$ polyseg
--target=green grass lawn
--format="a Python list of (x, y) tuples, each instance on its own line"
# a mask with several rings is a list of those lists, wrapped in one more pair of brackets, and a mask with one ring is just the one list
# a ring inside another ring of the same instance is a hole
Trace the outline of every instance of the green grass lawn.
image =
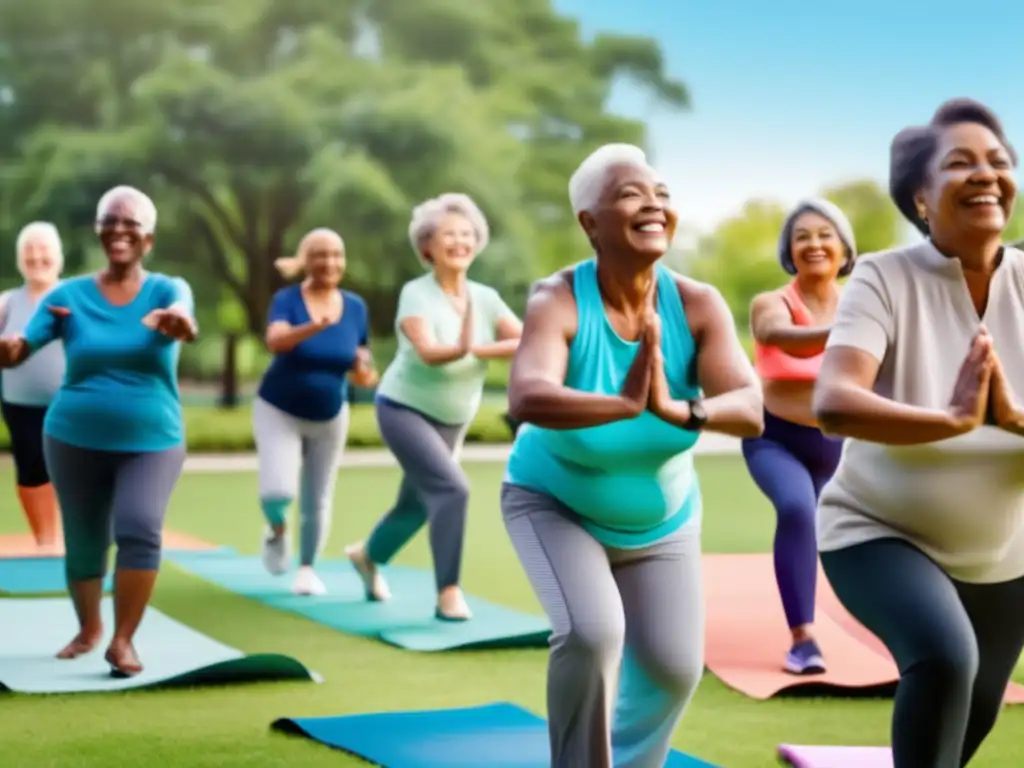
[[(544, 650), (415, 654), (339, 633), (208, 586), (169, 565), (163, 570), (154, 603), (164, 612), (221, 641), (249, 652), (286, 652), (326, 676), (325, 684), (266, 684), (190, 690), (47, 697), (0, 695), (0, 764), (6, 767), (145, 766), (358, 766), (366, 764), (304, 740), (269, 733), (269, 723), (280, 716), (317, 716), (374, 711), (461, 706), (508, 700), (543, 713), (546, 654)], [(760, 768), (775, 764), (774, 749), (778, 743), (887, 744), (890, 703), (874, 701), (800, 700), (757, 702), (732, 692), (707, 674), (674, 742), (677, 747), (728, 768)], [(500, 522), (497, 494), (502, 466), (469, 464), (473, 490), (464, 584), (473, 593), (525, 610), (540, 612)], [(255, 500), (255, 478), (251, 475), (192, 475), (181, 480), (169, 516), (170, 527), (248, 552), (257, 552), (261, 524)], [(738, 457), (703, 457), (698, 461), (705, 493), (705, 549), (712, 552), (755, 552), (769, 549), (773, 513), (750, 482)], [(343, 544), (361, 537), (392, 498), (398, 474), (392, 469), (344, 470), (338, 484), (336, 512), (328, 556), (339, 556)], [(1024, 765), (1024, 708), (1008, 709), (973, 766), (1006, 767)], [(11, 495), (3, 490), (0, 532), (21, 529)], [(400, 563), (424, 566), (430, 563), (422, 536), (401, 555)], [(11, 486), (10, 469), (0, 466), (0, 490)], [(31, 627), (3, 627), (0, 631), (31, 631)]]

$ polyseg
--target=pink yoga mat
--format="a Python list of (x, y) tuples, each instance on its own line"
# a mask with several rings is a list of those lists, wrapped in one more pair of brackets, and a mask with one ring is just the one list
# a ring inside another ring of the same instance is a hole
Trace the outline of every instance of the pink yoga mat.
[(854, 747), (781, 745), (778, 749), (779, 756), (785, 763), (793, 768), (893, 768), (891, 750), (887, 747)]

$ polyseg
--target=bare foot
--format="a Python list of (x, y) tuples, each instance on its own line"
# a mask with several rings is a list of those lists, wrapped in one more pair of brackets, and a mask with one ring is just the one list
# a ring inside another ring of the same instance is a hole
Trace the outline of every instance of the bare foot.
[(345, 547), (345, 553), (361, 578), (365, 589), (367, 600), (377, 602), (387, 601), (392, 597), (388, 586), (375, 563), (371, 561), (362, 542)]
[(140, 673), (144, 669), (131, 642), (126, 640), (113, 639), (106, 652), (104, 658), (111, 667), (111, 674), (115, 677), (131, 677)]
[(457, 586), (444, 588), (439, 594), (436, 612), (437, 618), (446, 621), (465, 621), (471, 619), (472, 615), (461, 589)]
[(92, 651), (102, 638), (103, 631), (101, 627), (98, 630), (90, 631), (83, 630), (67, 645), (57, 653), (56, 657), (63, 660), (74, 659), (86, 654)]

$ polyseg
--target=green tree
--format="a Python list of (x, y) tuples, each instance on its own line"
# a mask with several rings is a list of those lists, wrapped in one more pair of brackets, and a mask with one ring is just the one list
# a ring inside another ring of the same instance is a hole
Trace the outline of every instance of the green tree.
[(859, 252), (864, 253), (876, 252), (892, 248), (901, 241), (905, 228), (905, 221), (886, 191), (873, 180), (856, 180), (825, 190), (822, 195), (838, 206), (845, 213), (853, 228)]

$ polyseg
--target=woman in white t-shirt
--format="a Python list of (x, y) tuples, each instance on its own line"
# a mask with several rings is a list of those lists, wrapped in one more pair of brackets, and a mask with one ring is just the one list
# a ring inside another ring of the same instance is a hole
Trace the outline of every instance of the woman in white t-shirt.
[(1024, 413), (1019, 406), (1024, 386), (1024, 253), (1001, 242), (1016, 197), (1016, 155), (995, 115), (979, 103), (956, 99), (941, 106), (927, 126), (904, 129), (892, 143), (890, 189), (898, 209), (926, 236), (925, 242), (859, 258), (840, 302), (816, 387), (814, 409), (825, 432), (848, 438), (838, 470), (820, 497), (818, 541), (825, 572), (845, 607), (885, 643), (902, 673), (894, 707), (892, 732), (894, 768), (960, 768), (968, 763), (996, 722), (1006, 686), (1024, 644)]

